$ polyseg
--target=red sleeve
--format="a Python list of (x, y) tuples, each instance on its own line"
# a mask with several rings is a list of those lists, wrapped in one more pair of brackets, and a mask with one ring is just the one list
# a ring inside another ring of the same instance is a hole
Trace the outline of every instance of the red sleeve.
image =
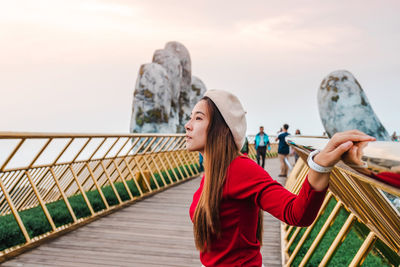
[(399, 174), (392, 172), (382, 172), (378, 174), (376, 174), (372, 173), (373, 178), (383, 181), (383, 182), (398, 188), (400, 188), (400, 174)]
[(301, 226), (308, 226), (313, 222), (317, 214), (325, 196), (327, 189), (321, 191), (317, 191), (312, 188), (308, 181), (308, 176), (305, 180), (301, 189), (299, 195), (295, 195), (286, 189), (279, 183), (271, 178), (267, 172), (250, 159), (246, 158), (239, 158), (233, 161), (228, 170), (226, 182), (228, 197), (236, 199), (249, 199), (262, 209), (268, 212), (280, 220), (292, 225)]

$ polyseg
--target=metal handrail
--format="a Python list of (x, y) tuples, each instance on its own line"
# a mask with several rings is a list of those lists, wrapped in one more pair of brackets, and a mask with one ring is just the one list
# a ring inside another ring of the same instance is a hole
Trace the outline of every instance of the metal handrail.
[[(25, 240), (21, 243), (0, 252), (0, 262), (18, 254), (49, 239), (76, 228), (127, 205), (188, 179), (200, 175), (197, 167), (198, 159), (198, 153), (187, 151), (185, 147), (185, 136), (181, 134), (92, 134), (0, 132), (0, 145), (9, 149), (2, 149), (2, 161), (0, 161), (0, 219), (10, 216), (14, 218)], [(21, 216), (21, 212), (37, 207), (42, 210), (50, 227), (49, 231), (38, 236), (31, 236)], [(57, 227), (48, 208), (48, 204), (62, 200), (73, 221)], [(81, 196), (90, 212), (89, 216), (78, 218), (72, 206), (70, 197)], [(93, 207), (88, 194), (93, 191), (97, 191), (104, 208), (97, 210)], [(115, 205), (111, 205), (103, 192), (106, 187), (110, 187), (119, 202)], [(121, 186), (128, 193), (128, 199), (123, 200), (116, 186)], [(26, 144), (40, 139), (40, 144), (34, 143), (36, 147)], [(137, 196), (131, 189), (132, 185), (139, 191)], [(34, 150), (34, 155), (26, 156)]]
[[(325, 234), (332, 225), (339, 211), (343, 209), (349, 212), (347, 219), (322, 260), (319, 266), (327, 265), (344, 240), (356, 221), (364, 225), (370, 232), (354, 257), (350, 266), (360, 266), (377, 240), (381, 240), (394, 254), (400, 255), (400, 213), (387, 198), (384, 192), (388, 192), (400, 198), (400, 189), (362, 174), (341, 162), (336, 165), (331, 173), (330, 179), (329, 192), (314, 223), (310, 226), (300, 235), (301, 227), (282, 225), (283, 262), (285, 266), (291, 266), (296, 257), (302, 257), (299, 266), (306, 266)], [(305, 139), (292, 137), (286, 139), (294, 148), (300, 157), (287, 180), (286, 187), (291, 191), (297, 194), (308, 173), (308, 167), (305, 161), (311, 149), (321, 149), (328, 140)], [(316, 223), (325, 211), (330, 198), (336, 199), (337, 203), (304, 256), (299, 256), (298, 254)], [(365, 154), (365, 159), (378, 156), (382, 154), (382, 149), (389, 144), (371, 143)], [(394, 149), (391, 154), (386, 152), (385, 157), (393, 162), (397, 161), (400, 150)], [(292, 252), (288, 251), (297, 237), (298, 242)], [(397, 149), (397, 144), (393, 144)]]

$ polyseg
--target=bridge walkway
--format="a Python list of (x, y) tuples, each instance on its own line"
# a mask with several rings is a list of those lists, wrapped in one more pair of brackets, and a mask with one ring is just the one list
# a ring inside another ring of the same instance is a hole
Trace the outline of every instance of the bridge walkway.
[[(2, 264), (2, 266), (201, 266), (198, 253), (195, 248), (193, 240), (192, 225), (188, 215), (188, 211), (193, 193), (199, 185), (200, 178), (198, 177), (150, 197), (136, 203), (53, 240)], [(263, 261), (266, 266), (281, 266), (281, 249), (280, 222), (266, 212), (264, 218), (264, 245), (262, 249)], [(285, 178), (278, 178), (279, 168), (279, 162), (277, 158), (266, 160), (266, 169), (272, 177), (283, 183)]]

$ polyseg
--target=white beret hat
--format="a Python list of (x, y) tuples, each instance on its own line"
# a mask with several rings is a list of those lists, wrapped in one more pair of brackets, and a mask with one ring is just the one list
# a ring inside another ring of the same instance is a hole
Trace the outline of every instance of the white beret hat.
[(243, 107), (241, 103), (237, 97), (231, 93), (223, 90), (214, 90), (207, 90), (204, 95), (210, 98), (217, 107), (231, 131), (234, 138), (235, 143), (239, 150), (241, 149), (244, 144), (247, 126), (246, 118), (245, 116), (246, 112)]

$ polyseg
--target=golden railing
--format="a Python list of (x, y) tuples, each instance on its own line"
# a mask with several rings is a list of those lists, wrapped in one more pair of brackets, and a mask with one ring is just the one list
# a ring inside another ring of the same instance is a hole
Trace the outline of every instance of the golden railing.
[[(95, 219), (168, 187), (198, 175), (198, 153), (188, 152), (185, 148), (185, 137), (181, 134), (166, 135), (160, 134), (53, 134), (0, 132), (0, 225), (16, 223), (23, 239), (20, 243), (4, 249), (0, 252), (0, 262), (18, 254), (51, 238), (74, 229)], [(36, 236), (30, 232), (25, 215), (39, 208), (48, 225), (48, 230)], [(71, 220), (67, 223), (55, 222), (56, 216), (50, 209), (52, 205), (62, 205)], [(86, 215), (78, 216), (77, 209), (72, 202), (78, 200), (86, 209)]]
[[(400, 189), (371, 178), (357, 172), (342, 163), (338, 163), (331, 173), (329, 189), (317, 218), (311, 226), (305, 228), (290, 226), (282, 224), (282, 257), (284, 266), (310, 266), (310, 260), (327, 233), (333, 225), (340, 212), (345, 212), (347, 218), (334, 239), (329, 245), (329, 249), (325, 252), (321, 252), (324, 256), (317, 265), (322, 266), (328, 265), (345, 240), (351, 229), (364, 238), (363, 242), (348, 264), (350, 266), (360, 266), (373, 248), (373, 253), (382, 257), (389, 266), (400, 266), (400, 213), (388, 200), (382, 191), (389, 193), (400, 198)], [(308, 167), (305, 161), (309, 152), (306, 148), (295, 147), (296, 151), (300, 156), (286, 183), (286, 188), (295, 193), (299, 192), (302, 184), (308, 173)], [(311, 233), (323, 216), (325, 218), (319, 231), (314, 233), (311, 239)], [(328, 202), (335, 206), (328, 211)], [(309, 245), (305, 246), (307, 240)]]

